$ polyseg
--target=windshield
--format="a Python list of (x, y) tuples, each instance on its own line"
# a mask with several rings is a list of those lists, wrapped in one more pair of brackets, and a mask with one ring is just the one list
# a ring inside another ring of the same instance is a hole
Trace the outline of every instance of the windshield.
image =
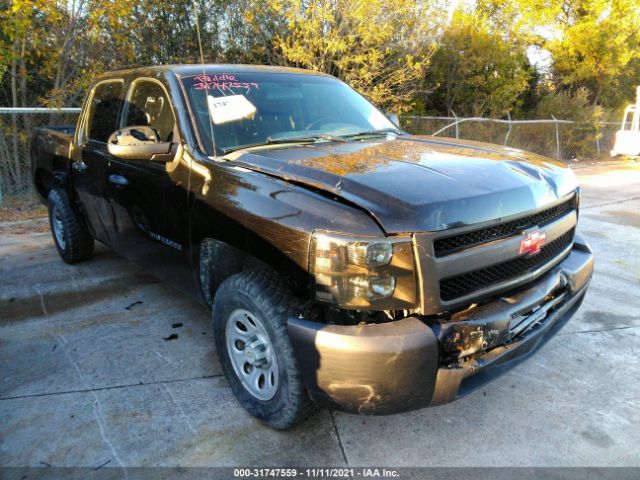
[(217, 72), (182, 78), (203, 144), (208, 154), (218, 154), (245, 147), (262, 144), (279, 143), (288, 138), (316, 138), (320, 140), (353, 135), (363, 132), (390, 131), (400, 131), (381, 112), (355, 91), (336, 78), (317, 75), (254, 72), (236, 73), (221, 73)]

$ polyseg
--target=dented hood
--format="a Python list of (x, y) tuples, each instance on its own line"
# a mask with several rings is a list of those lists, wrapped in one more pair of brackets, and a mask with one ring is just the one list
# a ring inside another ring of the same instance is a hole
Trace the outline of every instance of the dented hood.
[(505, 217), (535, 209), (571, 193), (578, 187), (574, 174), (563, 164), (538, 155), (507, 147), (481, 143), (417, 136), (391, 136), (380, 139), (344, 143), (324, 142), (297, 146), (275, 147), (234, 153), (229, 156), (237, 165), (300, 184), (335, 195), (368, 211), (387, 233), (420, 232), (436, 231)]

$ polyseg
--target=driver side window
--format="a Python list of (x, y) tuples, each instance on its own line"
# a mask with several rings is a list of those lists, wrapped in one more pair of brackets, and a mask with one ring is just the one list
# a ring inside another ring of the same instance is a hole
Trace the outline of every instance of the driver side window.
[(126, 108), (125, 126), (148, 126), (154, 128), (159, 134), (159, 138), (161, 142), (168, 142), (173, 141), (174, 131), (176, 123), (170, 102), (162, 86), (155, 82), (143, 80), (135, 83), (132, 91), (129, 96)]

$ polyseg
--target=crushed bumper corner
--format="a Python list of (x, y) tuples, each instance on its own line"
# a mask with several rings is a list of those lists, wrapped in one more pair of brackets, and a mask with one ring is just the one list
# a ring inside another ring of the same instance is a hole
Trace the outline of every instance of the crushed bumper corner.
[(415, 317), (410, 317), (395, 322), (352, 326), (326, 325), (295, 318), (289, 319), (288, 330), (306, 386), (312, 399), (331, 408), (360, 414), (386, 414), (412, 410), (427, 406), (434, 388), (438, 365), (438, 341), (431, 328)]

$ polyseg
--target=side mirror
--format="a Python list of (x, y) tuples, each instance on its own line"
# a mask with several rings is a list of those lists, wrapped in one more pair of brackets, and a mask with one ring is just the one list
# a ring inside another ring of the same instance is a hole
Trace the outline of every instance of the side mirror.
[(172, 161), (175, 154), (175, 144), (168, 142), (160, 142), (158, 132), (154, 129), (148, 126), (130, 126), (118, 130), (111, 134), (107, 142), (108, 153), (116, 157), (128, 160), (148, 160), (164, 162)]
[(387, 111), (386, 116), (395, 126), (400, 127), (400, 121), (398, 116), (396, 113), (388, 112)]

